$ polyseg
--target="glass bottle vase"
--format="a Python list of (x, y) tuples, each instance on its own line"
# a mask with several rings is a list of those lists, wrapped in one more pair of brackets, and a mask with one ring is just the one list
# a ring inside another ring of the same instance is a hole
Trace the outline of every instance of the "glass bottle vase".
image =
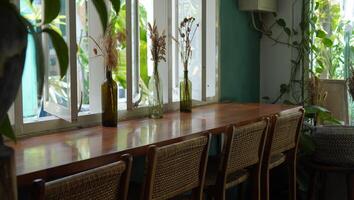
[(101, 93), (102, 113), (102, 125), (106, 127), (117, 127), (118, 118), (117, 99), (117, 84), (112, 78), (112, 72), (108, 70), (106, 73), (106, 78), (105, 82), (101, 85)]
[(149, 97), (148, 95), (149, 103), (149, 117), (155, 119), (164, 117), (163, 116), (163, 88), (160, 79), (159, 74), (157, 68), (157, 66), (155, 66), (153, 74), (150, 78), (148, 86), (149, 92)]
[(183, 112), (191, 112), (192, 110), (192, 89), (192, 84), (190, 80), (188, 78), (188, 71), (184, 71), (184, 77), (182, 81), (180, 83), (180, 111)]

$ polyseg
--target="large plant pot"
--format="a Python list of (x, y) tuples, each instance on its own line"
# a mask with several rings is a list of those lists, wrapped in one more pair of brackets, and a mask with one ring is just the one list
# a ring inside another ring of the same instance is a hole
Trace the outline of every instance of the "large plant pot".
[(1, 136), (0, 137), (0, 199), (3, 200), (17, 200), (17, 189), (16, 176), (16, 172), (14, 154), (14, 150), (11, 148), (3, 144), (3, 142)]

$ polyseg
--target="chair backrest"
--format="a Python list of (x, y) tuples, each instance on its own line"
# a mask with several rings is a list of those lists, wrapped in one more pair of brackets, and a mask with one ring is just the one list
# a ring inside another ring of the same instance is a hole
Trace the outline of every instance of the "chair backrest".
[(297, 148), (299, 135), (302, 126), (304, 115), (304, 109), (301, 109), (297, 112), (291, 112), (281, 113), (275, 116), (272, 123), (272, 127), (270, 130), (270, 137), (271, 141), (270, 146), (270, 155), (273, 155), (287, 151), (291, 149)]
[(225, 147), (225, 155), (223, 161), (221, 173), (224, 173), (224, 180), (228, 174), (232, 173), (237, 171), (251, 166), (261, 162), (269, 122), (269, 118), (264, 120), (260, 121), (239, 127), (235, 126), (230, 127), (227, 132), (227, 139)]
[(128, 191), (129, 183), (132, 161), (132, 157), (129, 155), (123, 155), (122, 160), (111, 164), (96, 168), (46, 183), (41, 179), (34, 180), (32, 194), (33, 192), (33, 199), (38, 200), (76, 200), (88, 199), (103, 200), (126, 200)]
[(207, 158), (211, 135), (208, 136), (204, 136), (173, 144), (161, 147), (151, 146), (149, 148), (147, 162), (147, 169), (144, 184), (143, 199), (151, 199), (155, 200), (160, 199), (166, 199), (174, 197), (185, 192), (193, 190), (193, 192), (197, 192), (200, 196), (202, 195), (206, 169)]

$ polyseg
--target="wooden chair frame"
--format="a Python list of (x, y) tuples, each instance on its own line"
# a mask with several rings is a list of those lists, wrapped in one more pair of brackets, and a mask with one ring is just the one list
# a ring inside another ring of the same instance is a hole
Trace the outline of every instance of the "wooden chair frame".
[[(269, 193), (270, 193), (269, 188), (269, 173), (271, 169), (283, 163), (282, 161), (275, 166), (271, 166), (271, 162), (272, 152), (271, 153), (273, 139), (275, 133), (276, 123), (280, 115), (274, 115), (271, 120), (271, 126), (269, 130), (267, 139), (264, 152), (264, 157), (262, 165), (261, 182), (262, 200), (270, 200)], [(285, 156), (284, 162), (288, 163), (289, 181), (289, 200), (296, 200), (296, 174), (297, 154), (299, 138), (303, 123), (305, 110), (302, 107), (298, 112), (303, 113), (297, 125), (295, 139), (295, 146), (292, 148), (283, 152), (282, 152)], [(289, 114), (291, 113), (284, 112), (279, 114), (283, 115)]]
[[(226, 143), (223, 148), (222, 155), (221, 164), (218, 170), (217, 178), (215, 187), (212, 191), (214, 197), (219, 200), (225, 200), (226, 196), (226, 190), (228, 189), (227, 184), (227, 178), (229, 174), (227, 172), (227, 168), (230, 160), (229, 158), (231, 154), (232, 148), (232, 144), (234, 137), (234, 127), (239, 127), (235, 125), (230, 125), (232, 126), (227, 127), (225, 132), (226, 134)], [(252, 200), (259, 200), (261, 191), (260, 188), (260, 182), (261, 166), (263, 158), (263, 153), (267, 136), (270, 120), (268, 117), (252, 123), (264, 121), (266, 122), (266, 126), (260, 142), (260, 147), (258, 151), (259, 158), (259, 162), (253, 166), (249, 166), (250, 170), (252, 185)], [(240, 180), (240, 184), (248, 179)], [(243, 193), (239, 193), (240, 200)]]

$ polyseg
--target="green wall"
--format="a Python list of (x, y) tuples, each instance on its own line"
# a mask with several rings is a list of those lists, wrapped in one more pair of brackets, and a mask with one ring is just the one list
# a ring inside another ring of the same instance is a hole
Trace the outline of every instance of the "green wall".
[(259, 88), (260, 80), (259, 71), (260, 34), (252, 28), (251, 13), (238, 10), (238, 0), (220, 0), (221, 46), (220, 52), (221, 70), (221, 101), (229, 100), (241, 102), (259, 102)]

